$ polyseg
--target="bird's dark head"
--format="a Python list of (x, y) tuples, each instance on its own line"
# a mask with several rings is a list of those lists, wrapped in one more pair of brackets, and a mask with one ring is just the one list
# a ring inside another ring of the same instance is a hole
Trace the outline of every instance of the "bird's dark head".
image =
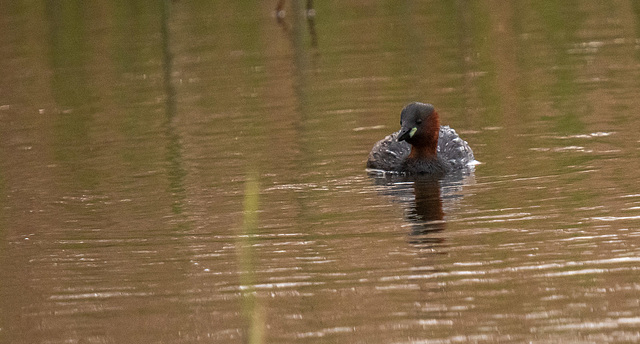
[(407, 105), (401, 112), (401, 129), (398, 137), (398, 141), (405, 141), (409, 143), (413, 146), (412, 153), (423, 153), (420, 155), (435, 155), (437, 147), (438, 137), (440, 126), (439, 116), (432, 105), (416, 102)]

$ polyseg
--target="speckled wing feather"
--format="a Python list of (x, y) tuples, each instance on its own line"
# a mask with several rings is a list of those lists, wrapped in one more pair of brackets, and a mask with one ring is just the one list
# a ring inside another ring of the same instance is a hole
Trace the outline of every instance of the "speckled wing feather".
[(390, 171), (399, 171), (402, 166), (402, 162), (406, 159), (410, 152), (411, 148), (410, 144), (404, 141), (398, 142), (397, 138), (400, 131), (398, 131), (377, 142), (374, 146), (368, 157), (367, 166), (369, 168)]
[(475, 161), (473, 153), (467, 142), (461, 139), (456, 132), (456, 131), (448, 126), (440, 126), (439, 137), (437, 151), (438, 156), (448, 164), (452, 170), (466, 168), (471, 162)]

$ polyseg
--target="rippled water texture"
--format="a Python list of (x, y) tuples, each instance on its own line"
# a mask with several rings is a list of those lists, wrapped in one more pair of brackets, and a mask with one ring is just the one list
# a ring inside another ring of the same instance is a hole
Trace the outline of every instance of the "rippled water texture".
[[(416, 1), (410, 2), (316, 1), (307, 21), (304, 1), (286, 1), (281, 22), (275, 16), (276, 1), (80, 1), (0, 1), (0, 343), (571, 343), (640, 342), (640, 1)], [(363, 166), (373, 143), (399, 128), (400, 109), (411, 100), (434, 103), (443, 123), (456, 129), (470, 144), (481, 164), (474, 171), (440, 180), (369, 175)]]

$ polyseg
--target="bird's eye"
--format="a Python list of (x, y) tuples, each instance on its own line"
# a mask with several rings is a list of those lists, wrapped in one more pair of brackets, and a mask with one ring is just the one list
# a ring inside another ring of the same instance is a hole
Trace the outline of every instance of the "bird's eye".
[(417, 119), (416, 122), (418, 125), (422, 123), (422, 119)]

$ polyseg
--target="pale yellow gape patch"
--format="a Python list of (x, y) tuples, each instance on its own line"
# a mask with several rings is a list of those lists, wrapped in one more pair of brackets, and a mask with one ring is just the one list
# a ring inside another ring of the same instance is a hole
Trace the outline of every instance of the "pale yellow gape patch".
[(417, 127), (413, 127), (409, 133), (409, 136), (412, 138), (417, 131)]

